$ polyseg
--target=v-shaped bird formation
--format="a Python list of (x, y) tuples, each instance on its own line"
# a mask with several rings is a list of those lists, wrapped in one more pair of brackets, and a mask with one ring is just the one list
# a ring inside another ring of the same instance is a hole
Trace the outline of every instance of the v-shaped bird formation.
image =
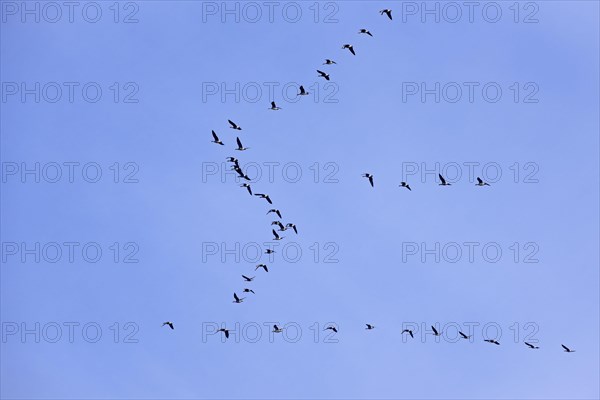
[[(286, 238), (278, 233), (292, 230), (298, 235), (297, 226), (293, 223), (282, 223), (282, 212), (276, 208), (270, 208), (266, 214), (275, 214), (279, 220), (272, 221), (270, 226), (275, 226), (279, 229), (271, 228), (274, 242)], [(226, 160), (234, 165), (230, 167), (237, 172), (238, 177), (247, 181), (252, 181), (243, 171), (237, 158), (229, 156)], [(250, 195), (264, 200), (270, 205), (274, 204), (271, 197), (264, 193), (253, 193), (250, 183), (244, 183), (239, 186), (246, 189)], [(375, 188), (375, 176), (369, 172), (364, 172), (361, 177), (366, 178), (371, 188)], [(346, 43), (341, 46), (341, 50), (346, 50), (353, 56), (358, 56), (353, 44)], [(438, 185), (446, 187), (453, 185), (440, 173), (438, 177)], [(391, 9), (383, 9), (378, 13), (393, 22), (393, 14)], [(221, 146), (226, 146), (213, 129), (211, 142)], [(361, 36), (375, 37), (368, 28), (360, 28), (358, 32)], [(228, 120), (229, 128), (238, 131), (242, 130), (241, 126), (232, 120)], [(237, 151), (251, 150), (243, 145), (239, 137), (236, 137)], [(318, 76), (331, 81), (330, 73), (317, 69)], [(243, 303), (246, 297), (239, 297), (235, 291), (232, 302), (236, 304)], [(268, 110), (275, 111), (282, 110), (272, 98)], [(262, 263), (255, 266), (255, 271), (262, 269), (266, 274), (270, 270), (266, 264)], [(298, 89), (297, 96), (303, 96), (310, 95), (301, 84)], [(322, 65), (326, 66), (339, 65), (336, 61), (326, 58)], [(412, 192), (409, 182), (402, 181), (398, 186)], [(478, 176), (476, 186), (492, 186)], [(407, 334), (414, 339), (414, 332), (409, 329), (403, 329), (399, 335)], [(242, 278), (245, 283), (254, 282), (255, 276), (250, 277), (242, 274)], [(443, 336), (443, 332), (439, 331), (431, 325), (432, 336)], [(484, 339), (485, 342), (499, 346), (500, 342), (495, 339)], [(338, 333), (338, 328), (330, 325), (323, 330), (329, 330), (336, 334)], [(540, 349), (537, 345), (527, 342), (523, 343), (530, 349)], [(273, 325), (273, 333), (280, 333), (284, 330), (277, 325)], [(171, 330), (175, 330), (173, 322), (167, 321), (161, 325), (169, 326)], [(467, 340), (472, 338), (459, 330), (460, 338)], [(564, 352), (571, 353), (575, 351), (561, 343)], [(223, 332), (226, 338), (229, 338), (229, 330), (222, 328), (217, 332)], [(375, 325), (367, 323), (365, 329), (371, 331), (375, 329)], [(254, 289), (244, 288), (242, 292), (255, 294)], [(276, 250), (266, 249), (265, 254), (273, 254)]]

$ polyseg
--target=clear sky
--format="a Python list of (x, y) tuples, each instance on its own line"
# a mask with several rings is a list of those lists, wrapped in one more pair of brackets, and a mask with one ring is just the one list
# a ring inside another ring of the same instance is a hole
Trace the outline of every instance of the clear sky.
[[(1, 1), (1, 11), (1, 307), (0, 396), (19, 399), (166, 398), (491, 398), (599, 398), (599, 7), (596, 1), (482, 2), (472, 3), (343, 1), (327, 2), (210, 2), (172, 1), (46, 3)], [(272, 240), (270, 204), (241, 188), (225, 158), (237, 156), (256, 193), (268, 193), (286, 222), (296, 223), (298, 234), (286, 229), (273, 257), (261, 253)], [(442, 172), (453, 185), (438, 186), (437, 173)], [(221, 325), (232, 330), (228, 340), (214, 330)], [(296, 98), (297, 84), (303, 84), (310, 95)], [(234, 151), (236, 135), (249, 150)], [(284, 333), (270, 334), (273, 323), (285, 327)], [(241, 132), (228, 128), (228, 118), (242, 126)], [(214, 129), (225, 145), (210, 143)], [(431, 335), (431, 324), (442, 330), (442, 338)], [(330, 73), (330, 82), (318, 77), (317, 69)], [(253, 270), (258, 263), (268, 264), (269, 272)], [(377, 11), (392, 8), (393, 21)], [(492, 186), (474, 186), (478, 175)], [(361, 175), (374, 174), (374, 189)], [(356, 57), (340, 47), (353, 43)], [(458, 328), (472, 338), (456, 340)], [(246, 300), (233, 305), (233, 291)], [(283, 109), (268, 111), (271, 99)], [(400, 333), (411, 326), (415, 339)], [(332, 323), (339, 333), (322, 330)], [(257, 276), (245, 284), (240, 275)], [(172, 320), (174, 331), (160, 324)], [(565, 354), (561, 343), (576, 351)], [(322, 65), (326, 57), (338, 64)], [(406, 180), (412, 191), (398, 186)], [(524, 340), (541, 348), (528, 349)], [(368, 28), (373, 37), (357, 32)]]

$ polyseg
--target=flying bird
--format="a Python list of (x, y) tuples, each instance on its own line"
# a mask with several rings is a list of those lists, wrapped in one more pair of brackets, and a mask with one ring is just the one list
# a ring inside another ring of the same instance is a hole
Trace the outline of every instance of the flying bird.
[(570, 349), (566, 346), (562, 344), (561, 345), (565, 352), (575, 352), (575, 350), (572, 350)]
[(309, 92), (305, 91), (304, 87), (302, 85), (299, 87), (300, 93), (296, 94), (299, 96), (304, 95), (309, 95)]
[(460, 334), (463, 339), (468, 339), (471, 337), (466, 335), (462, 332), (460, 330), (458, 333)]
[(338, 64), (335, 61), (328, 59), (327, 58), (323, 64), (323, 65), (327, 65)]
[(279, 333), (283, 332), (283, 329), (278, 327), (277, 325), (273, 325), (273, 331), (271, 332), (275, 333)]
[(174, 330), (174, 326), (173, 322), (168, 321), (166, 322), (165, 322), (161, 325), (163, 326), (167, 325), (173, 330)]
[(271, 103), (271, 107), (268, 109), (273, 110), (281, 110), (281, 108), (276, 106), (275, 102), (273, 100)]
[(479, 177), (477, 177), (477, 181), (476, 186), (491, 186), (486, 182), (485, 182)]
[(411, 191), (411, 189), (409, 185), (410, 184), (408, 184), (405, 182), (400, 182), (402, 183), (398, 186), (406, 188), (410, 191)]
[(349, 44), (344, 44), (342, 47), (342, 49), (348, 49), (354, 56), (355, 54), (355, 52), (353, 46)]
[(247, 183), (243, 183), (243, 184), (239, 186), (241, 187), (245, 187), (246, 188), (250, 195), (252, 195), (252, 193), (251, 186), (248, 184)]
[(288, 228), (292, 228), (296, 234), (298, 234), (296, 225), (292, 223), (287, 223), (286, 225), (286, 229)]
[(484, 341), (490, 343), (498, 345), (499, 345), (501, 344), (497, 341), (493, 339), (484, 339)]
[(385, 10), (381, 10), (380, 13), (381, 15), (386, 14), (391, 21), (392, 19), (392, 10), (390, 9), (383, 9)]
[(326, 73), (319, 70), (316, 71), (319, 73), (320, 77), (322, 77), (326, 79), (328, 82), (330, 79), (330, 78), (329, 74)]
[(410, 338), (414, 338), (413, 331), (408, 329), (404, 329), (401, 333), (401, 334), (408, 333), (410, 333), (408, 334), (412, 337)]
[(432, 330), (433, 330), (434, 336), (440, 336), (441, 334), (442, 333), (438, 333), (438, 332), (434, 326), (431, 326)]
[(239, 298), (235, 292), (234, 293), (234, 301), (232, 302), (236, 303), (240, 303), (244, 301), (243, 300), (246, 298)]
[(237, 165), (239, 164), (239, 160), (237, 158), (233, 157), (227, 157), (226, 161), (229, 162), (231, 162)]
[(281, 240), (285, 237), (280, 237), (274, 229), (273, 228), (272, 232), (274, 236), (274, 239), (272, 240)]
[(286, 229), (286, 227), (280, 222), (282, 221), (272, 221), (271, 225), (276, 225), (280, 228), (279, 231), (285, 231)]
[(231, 126), (229, 126), (233, 129), (237, 130), (241, 130), (241, 127), (234, 123), (233, 121), (229, 120), (228, 121)]
[(271, 254), (275, 253), (275, 250), (271, 249), (266, 249), (265, 252), (265, 254)]
[(366, 29), (360, 29), (358, 33), (361, 34), (366, 34), (372, 37), (374, 36)]
[(239, 137), (236, 138), (237, 142), (238, 148), (234, 150), (242, 151), (247, 150), (250, 148), (243, 147), (243, 146), (239, 138)]
[(438, 174), (439, 178), (441, 182), (439, 185), (442, 186), (450, 186), (451, 184), (446, 182), (446, 181), (442, 175), (440, 174)]
[(251, 293), (255, 294), (255, 292), (251, 289), (246, 288), (242, 291), (245, 293)]
[(376, 327), (370, 324), (366, 324), (366, 328), (367, 330), (371, 330), (375, 328)]
[(257, 193), (254, 195), (257, 196), (261, 198), (266, 199), (269, 204), (272, 204), (272, 202), (269, 196), (269, 195)]
[(369, 173), (365, 173), (361, 176), (368, 178), (369, 181), (372, 187), (374, 187), (373, 175)]
[(267, 212), (267, 216), (270, 213), (276, 213), (281, 220), (282, 217), (280, 211), (281, 210), (275, 209), (271, 209)]
[(217, 331), (218, 332), (222, 332), (224, 333), (226, 338), (229, 338), (229, 330), (224, 328), (222, 328)]
[(336, 333), (339, 331), (335, 328), (336, 327), (330, 326), (328, 327), (327, 327), (323, 330), (331, 330)]
[(260, 269), (258, 268), (262, 268), (266, 271), (264, 272), (268, 272), (268, 270), (267, 265), (263, 264), (260, 264), (256, 266), (255, 270)]
[(224, 145), (224, 144), (218, 137), (214, 130), (212, 130), (212, 135), (214, 139), (214, 140), (210, 142), (215, 143), (220, 145)]
[(523, 343), (529, 347), (529, 348), (534, 349), (539, 349), (539, 347), (537, 346), (535, 346), (527, 342), (525, 342)]
[(248, 282), (254, 281), (252, 280), (256, 277), (248, 277), (244, 275), (242, 275), (243, 279)]

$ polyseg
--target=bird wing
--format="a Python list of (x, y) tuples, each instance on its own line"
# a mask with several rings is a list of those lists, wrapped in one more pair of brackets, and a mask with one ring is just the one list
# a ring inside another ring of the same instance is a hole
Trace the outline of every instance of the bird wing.
[(440, 180), (442, 184), (445, 184), (446, 182), (442, 175), (440, 174), (438, 174)]
[(276, 209), (276, 213), (280, 219), (281, 218), (282, 218), (281, 214), (278, 209), (277, 211)]
[(247, 280), (250, 280), (250, 278), (246, 277), (248, 276), (242, 275), (243, 278)]
[(239, 149), (240, 148), (242, 148), (243, 147), (241, 142), (238, 136), (236, 139)]
[(570, 349), (564, 345), (562, 343), (561, 345), (565, 350), (569, 351)]
[(316, 71), (322, 76), (326, 76), (327, 74), (319, 70)]
[(236, 301), (239, 301), (239, 299), (236, 293), (234, 293), (234, 297)]
[(276, 108), (276, 105), (274, 101), (272, 101), (271, 104), (272, 108)]
[(477, 180), (479, 184), (482, 184), (483, 182), (481, 178), (479, 177), (477, 177)]
[(438, 332), (435, 328), (436, 327), (432, 326), (431, 327), (435, 335), (436, 334), (437, 336)]
[(272, 232), (275, 237), (275, 238), (279, 238), (279, 236), (273, 228)]
[(369, 181), (372, 187), (374, 187), (373, 177), (372, 174), (369, 178)]
[(233, 122), (234, 121), (229, 120), (228, 119), (229, 124), (234, 128), (238, 126)]
[(229, 338), (229, 331), (227, 330), (224, 331), (226, 338)]
[(219, 139), (217, 135), (213, 129), (212, 131), (212, 135), (215, 141), (219, 141)]
[(355, 52), (352, 46), (350, 47), (349, 48), (350, 52), (354, 55), (355, 55)]

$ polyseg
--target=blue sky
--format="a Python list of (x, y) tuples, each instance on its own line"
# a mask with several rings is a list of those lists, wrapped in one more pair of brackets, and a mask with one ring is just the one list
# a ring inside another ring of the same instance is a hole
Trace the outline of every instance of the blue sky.
[[(267, 4), (257, 2), (262, 17), (253, 23), (253, 6), (232, 2), (150, 1), (126, 3), (100, 2), (97, 23), (94, 5), (79, 2), (69, 23), (69, 8), (61, 6), (60, 19), (48, 3), (37, 3), (40, 15), (22, 13), (23, 2), (1, 2), (1, 82), (2, 234), (0, 395), (4, 398), (581, 398), (599, 398), (598, 150), (599, 113), (598, 2), (477, 3), (470, 23), (468, 7), (458, 3), (462, 17), (452, 24), (453, 10), (445, 3), (427, 2), (440, 10), (439, 23), (422, 9), (424, 2), (277, 2), (271, 23)], [(251, 177), (254, 192), (269, 194), (287, 222), (296, 223), (299, 235), (287, 230), (273, 259), (252, 257), (272, 240), (270, 205), (240, 188), (224, 160), (235, 155)], [(448, 177), (460, 172), (450, 187), (439, 187), (434, 177), (440, 170)], [(252, 287), (243, 304), (232, 304), (232, 294)], [(233, 331), (227, 342), (213, 329), (222, 324)], [(299, 100), (292, 94), (300, 83), (312, 93)], [(286, 327), (285, 335), (269, 336), (273, 322)], [(414, 341), (399, 333), (407, 326), (417, 326)], [(475, 187), (473, 177), (482, 175), (492, 186)], [(444, 329), (438, 341), (427, 329), (432, 324)], [(367, 171), (375, 175), (374, 189), (360, 176)], [(457, 326), (474, 337), (455, 341)], [(236, 135), (250, 151), (234, 152)], [(385, 7), (393, 9), (393, 22), (377, 12)], [(331, 74), (330, 85), (316, 74), (317, 68)], [(226, 146), (209, 143), (214, 129)], [(228, 129), (227, 118), (241, 124), (243, 131)], [(330, 323), (340, 328), (336, 336), (322, 330)], [(345, 42), (355, 45), (356, 57), (341, 48)], [(269, 265), (269, 273), (253, 270), (261, 261)], [(500, 347), (483, 342), (483, 338), (498, 338)], [(421, 96), (421, 88), (436, 89), (439, 93)], [(529, 350), (522, 341), (535, 342), (541, 349)], [(322, 66), (324, 58), (336, 59), (338, 65)], [(373, 37), (357, 34), (360, 27), (371, 30)], [(224, 13), (224, 7), (237, 8), (239, 15)], [(272, 99), (283, 109), (268, 111)], [(257, 276), (247, 285), (239, 275)], [(561, 342), (577, 351), (562, 353)], [(397, 186), (408, 180), (412, 192)], [(173, 320), (175, 331), (160, 326)]]

